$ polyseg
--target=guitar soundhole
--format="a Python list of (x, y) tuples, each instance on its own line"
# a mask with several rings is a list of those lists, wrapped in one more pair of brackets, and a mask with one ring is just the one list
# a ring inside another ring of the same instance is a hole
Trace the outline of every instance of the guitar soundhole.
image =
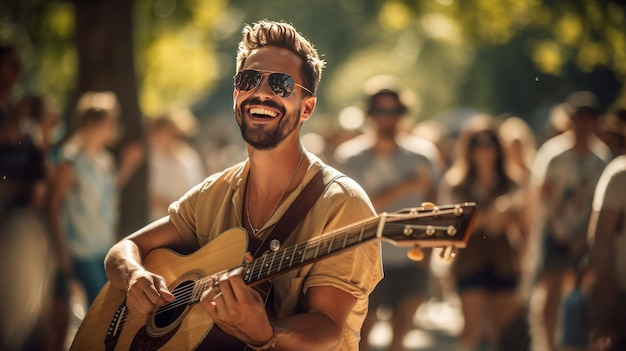
[(177, 297), (173, 302), (162, 307), (155, 313), (154, 318), (155, 327), (164, 328), (176, 321), (185, 311), (188, 306), (190, 292), (192, 291), (194, 283), (193, 281), (185, 281), (176, 287), (172, 293)]

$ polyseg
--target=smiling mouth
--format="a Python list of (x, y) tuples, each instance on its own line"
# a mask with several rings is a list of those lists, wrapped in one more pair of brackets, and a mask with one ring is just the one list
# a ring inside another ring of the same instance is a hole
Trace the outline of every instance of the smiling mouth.
[(260, 118), (275, 118), (278, 114), (277, 112), (269, 109), (257, 107), (253, 107), (255, 108), (250, 108), (249, 112), (253, 117)]

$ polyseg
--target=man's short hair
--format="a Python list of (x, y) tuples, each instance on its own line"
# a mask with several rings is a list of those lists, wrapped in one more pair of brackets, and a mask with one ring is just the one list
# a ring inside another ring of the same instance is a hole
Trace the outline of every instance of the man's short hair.
[(398, 104), (399, 110), (402, 115), (408, 112), (408, 108), (402, 99), (397, 91), (388, 88), (384, 88), (379, 90), (373, 94), (369, 96), (368, 100), (367, 113), (370, 114), (377, 107), (376, 102), (377, 98), (380, 96), (386, 95), (394, 97)]
[(592, 116), (596, 119), (600, 118), (599, 105), (599, 101), (597, 97), (594, 93), (587, 91), (579, 91), (571, 94), (568, 97), (565, 104), (565, 110), (570, 118), (575, 116), (582, 115)]
[(325, 65), (325, 61), (321, 60), (313, 44), (295, 29), (292, 25), (282, 22), (278, 22), (266, 20), (262, 20), (251, 25), (246, 25), (242, 32), (242, 39), (238, 46), (237, 61), (237, 71), (242, 69), (246, 60), (252, 51), (267, 46), (273, 46), (287, 49), (293, 52), (303, 60), (302, 73), (304, 80), (303, 85), (310, 90), (315, 93), (321, 79), (322, 71)]

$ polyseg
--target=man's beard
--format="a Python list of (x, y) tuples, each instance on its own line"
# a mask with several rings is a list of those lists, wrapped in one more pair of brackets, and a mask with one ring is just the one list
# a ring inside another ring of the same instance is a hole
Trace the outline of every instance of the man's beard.
[[(295, 113), (287, 114), (282, 106), (278, 106), (270, 102), (263, 102), (251, 100), (252, 101), (244, 101), (236, 111), (241, 122), (239, 124), (241, 134), (245, 142), (254, 148), (260, 150), (271, 150), (278, 146), (283, 140), (297, 129), (297, 116), (301, 115), (298, 109)], [(274, 129), (268, 130), (266, 125), (261, 125), (255, 128), (249, 125), (244, 113), (244, 107), (252, 102), (256, 104), (269, 106), (281, 109), (283, 113), (281, 119), (278, 124)]]
[(386, 128), (382, 129), (378, 129), (377, 134), (380, 139), (391, 140), (395, 140), (397, 133), (397, 132), (396, 128)]

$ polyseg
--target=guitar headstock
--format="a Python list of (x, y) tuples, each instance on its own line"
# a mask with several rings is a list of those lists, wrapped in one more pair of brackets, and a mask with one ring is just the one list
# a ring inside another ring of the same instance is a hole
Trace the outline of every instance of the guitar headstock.
[(397, 212), (380, 214), (383, 224), (377, 234), (381, 239), (392, 243), (397, 246), (411, 246), (418, 245), (422, 247), (465, 248), (478, 210), (476, 204), (472, 202), (429, 207), (408, 208)]

